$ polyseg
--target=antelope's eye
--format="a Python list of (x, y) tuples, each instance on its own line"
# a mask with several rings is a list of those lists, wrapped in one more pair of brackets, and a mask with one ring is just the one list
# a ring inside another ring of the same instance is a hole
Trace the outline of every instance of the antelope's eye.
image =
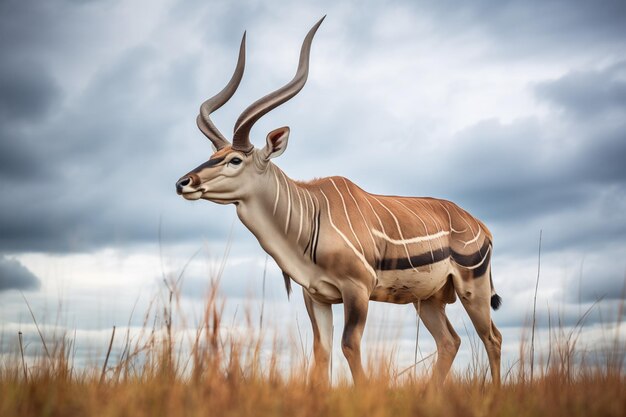
[(236, 157), (232, 159), (228, 162), (231, 164), (236, 165), (238, 165), (243, 161), (239, 158)]

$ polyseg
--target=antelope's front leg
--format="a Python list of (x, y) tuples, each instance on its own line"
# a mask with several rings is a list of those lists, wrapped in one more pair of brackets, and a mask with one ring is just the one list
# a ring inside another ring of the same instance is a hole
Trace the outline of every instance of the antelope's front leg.
[(330, 356), (332, 352), (333, 324), (331, 304), (323, 304), (313, 300), (306, 290), (303, 287), (303, 295), (307, 311), (312, 324), (314, 339), (313, 349), (314, 351), (314, 364), (310, 375), (311, 383), (323, 385), (328, 385), (329, 381), (329, 372)]
[(359, 288), (350, 288), (352, 289), (342, 291), (345, 321), (342, 339), (342, 350), (349, 364), (355, 385), (359, 384), (364, 381), (365, 376), (362, 364), (360, 346), (367, 315), (369, 298), (366, 291)]

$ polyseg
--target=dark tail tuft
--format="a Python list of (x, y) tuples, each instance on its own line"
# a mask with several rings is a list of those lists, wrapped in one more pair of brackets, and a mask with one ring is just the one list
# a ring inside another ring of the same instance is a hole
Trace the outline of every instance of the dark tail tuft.
[(494, 310), (498, 310), (502, 303), (502, 299), (499, 295), (495, 294), (491, 297), (491, 306)]

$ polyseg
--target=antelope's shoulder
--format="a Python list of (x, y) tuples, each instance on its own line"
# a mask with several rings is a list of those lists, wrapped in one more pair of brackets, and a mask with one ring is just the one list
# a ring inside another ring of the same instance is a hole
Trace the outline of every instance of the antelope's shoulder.
[(327, 176), (325, 177), (317, 177), (310, 180), (304, 181), (294, 181), (300, 186), (306, 188), (320, 188), (333, 187), (333, 183), (335, 185), (347, 186), (353, 188), (353, 187), (360, 188), (350, 180), (342, 176)]
[(304, 182), (297, 182), (299, 186), (310, 191), (320, 192), (328, 201), (331, 206), (333, 206), (337, 203), (340, 203), (342, 198), (344, 201), (353, 199), (359, 202), (369, 194), (347, 178), (340, 176), (330, 176), (326, 177), (323, 177)]

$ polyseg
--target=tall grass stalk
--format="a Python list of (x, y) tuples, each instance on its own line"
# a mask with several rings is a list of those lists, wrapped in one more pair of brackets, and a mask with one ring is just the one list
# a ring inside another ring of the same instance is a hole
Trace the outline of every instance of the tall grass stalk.
[(100, 379), (100, 383), (101, 385), (104, 381), (108, 363), (115, 335), (116, 327), (117, 326), (113, 326), (113, 328), (110, 341), (108, 347), (105, 359), (102, 368)]
[(536, 306), (539, 281), (541, 265), (541, 252), (542, 234), (542, 230), (540, 230), (539, 238), (538, 257), (538, 261), (536, 282), (534, 295), (533, 300), (533, 307), (531, 336), (530, 355), (530, 382), (533, 383), (534, 373), (535, 342), (536, 313)]
[(23, 336), (22, 332), (20, 330), (18, 333), (18, 340), (20, 351), (20, 352), (22, 367), (24, 375), (24, 379), (26, 382), (28, 378), (28, 374), (26, 365), (24, 357)]

